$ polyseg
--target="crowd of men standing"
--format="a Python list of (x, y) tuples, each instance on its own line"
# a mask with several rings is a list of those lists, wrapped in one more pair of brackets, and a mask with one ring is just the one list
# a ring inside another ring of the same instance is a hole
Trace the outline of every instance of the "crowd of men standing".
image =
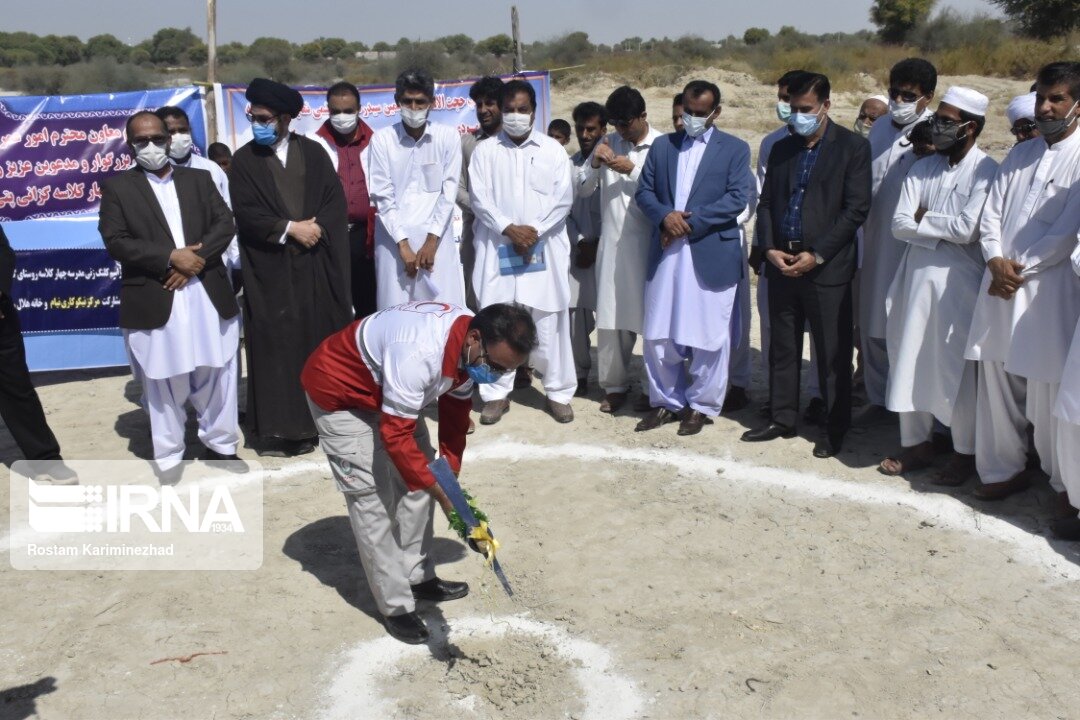
[[(182, 460), (187, 401), (197, 409), (200, 439), (213, 459), (235, 460), (238, 441), (239, 328), (243, 322), (248, 380), (244, 417), (261, 455), (292, 456), (311, 452), (319, 436), (299, 380), (306, 359), (325, 338), (373, 312), (415, 300), (479, 309), (503, 303), (525, 309), (537, 331), (527, 367), (479, 385), (481, 425), (499, 423), (514, 388), (538, 378), (555, 421), (573, 422), (572, 398), (588, 396), (594, 331), (601, 412), (618, 413), (638, 386), (639, 432), (678, 422), (678, 435), (690, 435), (750, 402), (751, 271), (758, 274), (757, 299), (768, 391), (763, 424), (742, 436), (749, 443), (794, 436), (800, 420), (825, 428), (812, 454), (823, 459), (839, 452), (852, 425), (885, 422), (898, 415), (902, 448), (880, 462), (880, 471), (894, 476), (929, 467), (943, 451), (950, 456), (932, 482), (957, 487), (978, 476), (977, 497), (994, 501), (1028, 488), (1040, 467), (1061, 497), (1062, 511), (1051, 529), (1062, 538), (1080, 539), (1080, 131), (1080, 63), (1060, 62), (1041, 68), (1031, 94), (1015, 98), (1006, 111), (1018, 142), (1000, 165), (978, 147), (990, 101), (971, 88), (953, 87), (938, 95), (936, 69), (916, 57), (892, 67), (887, 94), (866, 99), (851, 130), (831, 120), (829, 78), (793, 69), (777, 81), (779, 127), (761, 142), (755, 178), (748, 144), (723, 130), (721, 89), (705, 79), (692, 81), (672, 100), (672, 133), (651, 120), (641, 93), (627, 85), (573, 110), (573, 122), (536, 127), (537, 101), (532, 84), (484, 77), (470, 88), (479, 128), (463, 136), (429, 120), (436, 88), (426, 71), (407, 71), (395, 83), (401, 121), (375, 132), (362, 121), (356, 86), (339, 82), (326, 93), (330, 117), (310, 138), (288, 130), (304, 105), (298, 92), (271, 80), (255, 79), (247, 90), (253, 139), (231, 156), (215, 147), (217, 165), (192, 153), (189, 119), (176, 107), (137, 113), (128, 120), (127, 139), (138, 166), (106, 183), (99, 224), (107, 249), (122, 264), (121, 325), (151, 423), (155, 460), (164, 472)], [(811, 335), (810, 404), (799, 413), (804, 334)], [(640, 378), (629, 368), (640, 335), (644, 362)], [(853, 420), (853, 399), (864, 393), (867, 404)], [(452, 219), (457, 209), (465, 222), (459, 239)], [(580, 149), (567, 156), (571, 132)]]

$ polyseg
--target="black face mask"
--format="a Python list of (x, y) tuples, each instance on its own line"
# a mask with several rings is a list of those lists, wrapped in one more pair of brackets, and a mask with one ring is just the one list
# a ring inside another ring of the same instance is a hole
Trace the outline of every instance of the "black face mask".
[(1078, 103), (1074, 103), (1064, 118), (1056, 120), (1040, 120), (1036, 118), (1035, 123), (1042, 136), (1050, 140), (1053, 140), (1065, 133), (1070, 125), (1077, 120), (1078, 116), (1072, 114), (1076, 108)]
[(954, 148), (957, 144), (966, 138), (962, 130), (968, 123), (961, 123), (943, 122), (933, 121), (931, 127), (932, 142), (936, 150), (940, 152), (946, 152)]

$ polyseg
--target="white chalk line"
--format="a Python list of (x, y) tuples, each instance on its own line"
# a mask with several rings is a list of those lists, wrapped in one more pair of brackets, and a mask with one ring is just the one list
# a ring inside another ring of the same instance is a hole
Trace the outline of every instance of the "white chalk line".
[(914, 491), (822, 476), (815, 473), (759, 466), (728, 459), (676, 450), (593, 445), (574, 443), (551, 446), (528, 444), (505, 438), (470, 447), (467, 454), (470, 461), (543, 461), (569, 458), (588, 462), (606, 462), (660, 463), (676, 467), (683, 474), (710, 482), (723, 481), (750, 483), (779, 489), (818, 499), (841, 499), (865, 505), (905, 507), (934, 522), (935, 526), (964, 532), (982, 539), (995, 540), (1009, 545), (1016, 551), (1018, 560), (1042, 569), (1058, 580), (1080, 580), (1080, 548), (1071, 547), (1061, 551), (1051, 547), (1046, 537), (1034, 534), (998, 517), (981, 513), (952, 496), (940, 493), (920, 494)]
[[(581, 716), (582, 720), (629, 720), (638, 715), (644, 706), (644, 699), (635, 682), (614, 672), (612, 653), (600, 645), (572, 636), (564, 629), (556, 625), (531, 619), (524, 614), (510, 616), (454, 618), (449, 633), (452, 637), (499, 638), (510, 632), (538, 637), (549, 643), (563, 661), (570, 664), (580, 688), (585, 708)], [(395, 672), (403, 661), (430, 657), (430, 648), (424, 645), (407, 645), (386, 636), (360, 643), (346, 653), (344, 662), (336, 671), (326, 696), (327, 706), (319, 715), (330, 720), (356, 720), (360, 718), (393, 717), (396, 710), (394, 701), (383, 696), (379, 689), (379, 681)], [(444, 645), (449, 638), (442, 635), (442, 628), (432, 628), (433, 643)], [(467, 699), (455, 699), (467, 710), (472, 703)]]

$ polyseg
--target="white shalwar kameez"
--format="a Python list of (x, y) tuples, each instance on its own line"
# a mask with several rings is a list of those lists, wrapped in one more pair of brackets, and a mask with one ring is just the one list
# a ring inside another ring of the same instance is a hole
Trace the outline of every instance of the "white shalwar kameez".
[[(572, 165), (562, 145), (534, 129), (519, 146), (503, 132), (477, 145), (469, 165), (471, 203), (475, 215), (474, 234), (476, 257), (473, 275), (473, 285), (481, 308), (497, 303), (515, 303), (529, 310), (536, 325), (538, 344), (530, 357), (530, 364), (541, 379), (548, 399), (557, 403), (568, 404), (577, 388), (569, 326), (569, 245), (566, 228), (566, 220), (573, 202)], [(503, 274), (500, 270), (500, 247), (504, 261), (515, 252), (510, 241), (502, 232), (510, 224), (530, 226), (536, 230), (545, 269), (538, 271)], [(481, 400), (488, 402), (505, 399), (513, 388), (514, 374), (509, 372), (497, 383), (480, 385)]]
[(591, 197), (598, 189), (601, 206), (601, 233), (596, 265), (597, 287), (597, 345), (600, 385), (607, 393), (622, 393), (628, 391), (630, 382), (629, 363), (636, 336), (641, 333), (644, 316), (644, 291), (653, 226), (637, 206), (634, 196), (647, 155), (653, 144), (664, 135), (650, 125), (640, 142), (632, 144), (616, 133), (609, 133), (604, 140), (617, 156), (626, 156), (635, 166), (629, 174), (619, 173), (606, 166), (592, 168), (591, 157), (577, 170), (576, 194), (580, 197)]
[(984, 484), (1009, 480), (1024, 470), (1028, 447), (1026, 430), (1029, 420), (1034, 426), (1035, 446), (1053, 488), (1063, 490), (1056, 448), (1056, 420), (1052, 412), (1080, 310), (1080, 286), (1068, 260), (1075, 247), (1080, 221), (1080, 131), (1048, 147), (1044, 138), (1035, 138), (1013, 147), (1001, 165), (984, 207), (980, 226), (982, 250), (986, 261), (999, 257), (1020, 262), (1024, 281), (1010, 301), (988, 295), (991, 278), (989, 267), (984, 275), (972, 322), (966, 358), (979, 361), (976, 467)]
[(865, 388), (870, 405), (884, 406), (889, 368), (889, 357), (886, 349), (885, 306), (887, 294), (907, 244), (897, 240), (892, 233), (892, 224), (904, 179), (916, 159), (907, 137), (914, 125), (932, 115), (928, 108), (916, 121), (899, 129), (887, 116), (873, 124), (868, 138), (871, 146), (872, 170), (872, 203), (867, 219), (862, 228), (863, 245), (859, 282), (859, 305), (856, 309), (862, 347)]
[[(124, 335), (129, 357), (142, 380), (145, 406), (150, 419), (155, 461), (161, 470), (168, 470), (182, 463), (185, 448), (186, 401), (190, 400), (197, 413), (199, 439), (207, 448), (224, 455), (235, 454), (239, 439), (237, 396), (237, 355), (240, 325), (239, 315), (227, 320), (221, 318), (198, 278), (193, 276), (182, 289), (175, 290), (170, 317), (164, 326), (149, 330), (125, 330)], [(164, 214), (178, 250), (186, 246), (179, 203), (171, 172), (164, 180), (146, 172), (151, 188)]]
[[(915, 162), (904, 182), (891, 233), (906, 246), (886, 301), (887, 318), (886, 341), (891, 361), (886, 408), (900, 413), (901, 443), (908, 448), (930, 440), (934, 419), (951, 428), (955, 451), (969, 456), (975, 453), (975, 417), (976, 383), (975, 363), (964, 359), (970, 325), (985, 265), (977, 240), (979, 217), (998, 164), (975, 146), (953, 167), (946, 156), (937, 154)], [(915, 214), (920, 207), (927, 211), (917, 223)]]
[[(732, 338), (739, 331), (732, 321), (738, 282), (717, 290), (702, 287), (695, 271), (691, 249), (686, 237), (674, 239), (664, 250), (652, 279), (647, 282), (645, 291), (644, 350), (651, 406), (677, 412), (687, 407), (711, 417), (719, 416), (727, 389)], [(710, 128), (697, 139), (685, 137), (678, 159), (674, 210), (684, 211), (701, 161), (714, 128)]]
[[(575, 195), (571, 210), (567, 218), (567, 230), (570, 253), (569, 284), (570, 292), (570, 305), (569, 312), (571, 339), (576, 375), (579, 380), (587, 380), (592, 365), (590, 337), (595, 327), (595, 314), (597, 298), (596, 265), (585, 268), (578, 267), (576, 261), (580, 248), (578, 244), (583, 241), (598, 242), (600, 236), (601, 218), (600, 195), (594, 194), (588, 197)], [(575, 170), (590, 160), (579, 152), (570, 157)]]
[[(1078, 320), (1071, 343), (1070, 349), (1063, 372), (1054, 414), (1057, 420), (1056, 437), (1057, 456), (1063, 484), (1071, 505), (1075, 508), (1080, 508), (1080, 320)], [(1080, 241), (1072, 254), (1072, 268), (1076, 275), (1080, 276)]]
[[(374, 133), (369, 148), (368, 190), (372, 203), (377, 208), (374, 257), (376, 266), (377, 306), (379, 310), (412, 301), (433, 300), (464, 306), (465, 290), (459, 253), (452, 221), (462, 164), (460, 137), (454, 128), (427, 122), (419, 141), (408, 135), (402, 122)], [(432, 271), (420, 269), (412, 279), (405, 272), (397, 243), (407, 238), (414, 253), (423, 246), (429, 233), (439, 238)]]

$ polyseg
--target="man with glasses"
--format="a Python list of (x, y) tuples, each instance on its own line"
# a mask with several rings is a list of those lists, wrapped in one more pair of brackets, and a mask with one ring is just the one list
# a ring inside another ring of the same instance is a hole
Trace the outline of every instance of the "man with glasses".
[(462, 164), (459, 135), (453, 127), (430, 123), (435, 82), (425, 70), (406, 70), (396, 80), (395, 99), (400, 111), (400, 121), (375, 133), (370, 146), (370, 193), (377, 210), (375, 236), (375, 258), (377, 277), (377, 308), (382, 309), (414, 300), (437, 300), (464, 306), (465, 300), (461, 266), (452, 220)]
[[(1033, 473), (1027, 470), (1029, 423), (1033, 428), (1034, 447), (1053, 490), (1065, 492), (1058, 434), (1059, 418), (1053, 414), (1069, 347), (1080, 312), (1080, 285), (1068, 260), (1076, 248), (1080, 224), (1080, 62), (1056, 62), (1043, 67), (1037, 76), (1035, 117), (1041, 136), (1013, 147), (1002, 162), (980, 217), (981, 247), (987, 265), (972, 321), (966, 357), (979, 362), (976, 432), (976, 465), (982, 484), (973, 494), (982, 500), (999, 500), (1029, 487)], [(1067, 469), (1075, 478), (1075, 466)]]
[(237, 355), (239, 340), (239, 309), (221, 256), (236, 232), (232, 215), (207, 172), (169, 164), (170, 136), (162, 119), (144, 110), (129, 117), (126, 128), (127, 142), (137, 166), (106, 181), (100, 209), (99, 230), (109, 255), (121, 263), (120, 323), (133, 369), (142, 382), (150, 422), (154, 457), (163, 482), (172, 481), (185, 453), (186, 404), (190, 400), (198, 415), (199, 435), (209, 460), (234, 460), (239, 438), (237, 411)]
[(888, 113), (888, 106), (889, 98), (883, 95), (875, 95), (866, 99), (860, 107), (853, 129), (856, 132), (864, 137), (868, 136), (871, 129), (877, 120)]
[[(616, 128), (594, 147), (588, 162), (582, 164), (577, 174), (576, 193), (579, 197), (590, 197), (599, 189), (602, 217), (596, 269), (597, 283), (597, 351), (599, 383), (605, 394), (599, 409), (605, 413), (616, 413), (626, 401), (630, 387), (629, 365), (635, 343), (643, 328), (645, 286), (653, 224), (639, 208), (634, 198), (646, 157), (657, 140), (664, 135), (648, 123), (645, 102), (640, 92), (626, 85), (614, 90), (606, 100), (605, 107), (609, 122)], [(647, 381), (643, 380), (641, 410), (649, 410)]]
[(256, 78), (246, 91), (254, 139), (235, 152), (230, 175), (230, 187), (241, 249), (245, 338), (248, 365), (247, 420), (257, 440), (259, 455), (285, 457), (313, 452), (316, 433), (298, 378), (305, 358), (325, 338), (353, 320), (351, 292), (347, 202), (340, 180), (324, 148), (311, 139), (290, 132), (289, 125), (304, 107), (300, 93), (275, 81)]
[(889, 364), (886, 342), (886, 297), (906, 244), (896, 240), (891, 229), (903, 182), (916, 157), (911, 150), (908, 136), (915, 125), (933, 114), (929, 106), (936, 90), (937, 72), (932, 64), (920, 58), (909, 58), (896, 63), (890, 71), (889, 91), (889, 117), (875, 122), (869, 134), (872, 162), (873, 197), (869, 215), (864, 226), (859, 286), (858, 324), (862, 348), (863, 375), (868, 405), (854, 421), (854, 425), (865, 426), (881, 423), (894, 417), (885, 409)]
[(327, 338), (308, 358), (300, 379), (338, 490), (343, 493), (367, 582), (389, 634), (405, 643), (423, 644), (430, 634), (415, 610), (416, 599), (437, 602), (465, 597), (470, 589), (466, 583), (440, 580), (429, 552), (433, 538), (432, 520), (436, 501), (448, 518), (454, 508), (427, 466), (434, 455), (422, 411), (431, 404), (438, 407), (438, 450), (456, 474), (461, 469), (474, 384), (491, 384), (523, 364), (537, 344), (536, 329), (528, 311), (516, 306), (493, 303), (474, 316), (467, 309), (444, 302), (424, 301), (395, 306), (355, 322)]
[(976, 363), (965, 360), (962, 340), (968, 335), (985, 265), (978, 242), (978, 221), (998, 164), (976, 146), (984, 125), (989, 98), (967, 87), (950, 87), (930, 120), (934, 154), (915, 163), (905, 179), (892, 227), (893, 235), (906, 246), (888, 297), (887, 342), (891, 363), (887, 394), (887, 409), (898, 412), (902, 451), (881, 461), (879, 470), (888, 475), (906, 474), (932, 465), (935, 455), (932, 435), (935, 421), (951, 430), (954, 454), (933, 481), (934, 485), (959, 486), (975, 473)]
[(1014, 97), (1010, 102), (1005, 113), (1010, 124), (1010, 132), (1016, 140), (1016, 144), (1040, 136), (1035, 120), (1035, 102), (1036, 94), (1035, 91)]

